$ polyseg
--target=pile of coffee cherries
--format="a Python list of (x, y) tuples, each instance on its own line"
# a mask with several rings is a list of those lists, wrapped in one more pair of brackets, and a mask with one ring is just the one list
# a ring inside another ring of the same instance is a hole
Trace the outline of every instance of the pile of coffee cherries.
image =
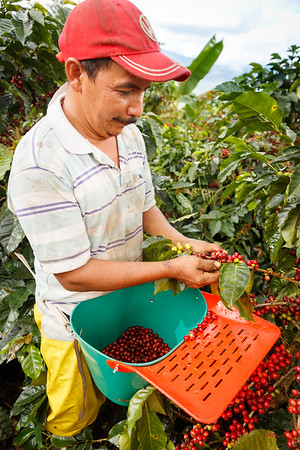
[(157, 359), (163, 356), (171, 350), (168, 344), (164, 343), (162, 338), (159, 337), (157, 333), (153, 333), (152, 329), (136, 325), (130, 327), (123, 333), (121, 337), (114, 342), (103, 349), (101, 352), (112, 358), (117, 360), (129, 363), (146, 363)]

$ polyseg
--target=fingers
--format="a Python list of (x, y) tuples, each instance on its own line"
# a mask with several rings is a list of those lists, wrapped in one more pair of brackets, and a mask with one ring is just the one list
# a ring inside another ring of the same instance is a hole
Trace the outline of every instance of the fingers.
[(221, 267), (221, 263), (218, 261), (206, 259), (204, 259), (196, 257), (198, 261), (198, 269), (209, 272), (215, 271)]
[(218, 270), (213, 272), (204, 272), (199, 270), (196, 277), (192, 280), (188, 280), (186, 283), (189, 287), (194, 288), (200, 288), (204, 286), (213, 284), (218, 283), (219, 279), (220, 273)]
[(192, 251), (199, 253), (205, 252), (210, 253), (214, 251), (221, 251), (223, 250), (221, 246), (220, 245), (215, 243), (210, 243), (202, 240), (191, 239), (189, 242), (191, 246)]
[(191, 256), (181, 256), (170, 261), (170, 268), (171, 272), (169, 276), (171, 278), (175, 278), (179, 281), (183, 282), (188, 286), (192, 288), (199, 288), (206, 285), (213, 284), (218, 282), (220, 273), (218, 269), (221, 265), (219, 261), (209, 260), (204, 260), (196, 256), (189, 255)]

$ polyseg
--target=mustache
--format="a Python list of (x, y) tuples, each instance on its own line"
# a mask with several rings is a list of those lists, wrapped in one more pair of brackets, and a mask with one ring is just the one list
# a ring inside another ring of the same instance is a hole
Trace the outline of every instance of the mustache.
[(137, 119), (138, 118), (132, 117), (133, 118), (124, 119), (119, 117), (115, 117), (115, 121), (116, 120), (125, 125), (133, 124), (136, 123)]

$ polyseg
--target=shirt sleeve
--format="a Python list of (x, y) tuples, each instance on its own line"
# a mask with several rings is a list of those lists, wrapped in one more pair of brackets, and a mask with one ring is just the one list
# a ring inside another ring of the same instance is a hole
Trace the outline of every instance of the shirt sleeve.
[(74, 195), (72, 187), (67, 181), (51, 172), (40, 167), (33, 167), (18, 173), (10, 180), (8, 192), (10, 208), (17, 217), (31, 245), (35, 255), (44, 271), (48, 273), (59, 273), (75, 269), (85, 264), (90, 258), (90, 245), (79, 206)]

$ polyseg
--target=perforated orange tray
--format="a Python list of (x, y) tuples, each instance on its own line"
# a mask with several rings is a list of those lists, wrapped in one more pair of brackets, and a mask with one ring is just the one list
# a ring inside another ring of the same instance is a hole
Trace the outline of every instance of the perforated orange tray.
[(218, 318), (205, 329), (202, 337), (194, 341), (184, 342), (167, 357), (159, 363), (142, 367), (134, 366), (116, 361), (106, 360), (109, 366), (123, 372), (135, 372), (155, 387), (192, 417), (202, 423), (213, 423), (218, 419), (269, 351), (280, 336), (280, 331), (278, 327), (267, 321), (254, 315), (254, 322), (241, 319), (237, 311), (230, 311), (225, 308), (220, 298), (214, 295), (203, 292), (208, 308), (217, 314)]

